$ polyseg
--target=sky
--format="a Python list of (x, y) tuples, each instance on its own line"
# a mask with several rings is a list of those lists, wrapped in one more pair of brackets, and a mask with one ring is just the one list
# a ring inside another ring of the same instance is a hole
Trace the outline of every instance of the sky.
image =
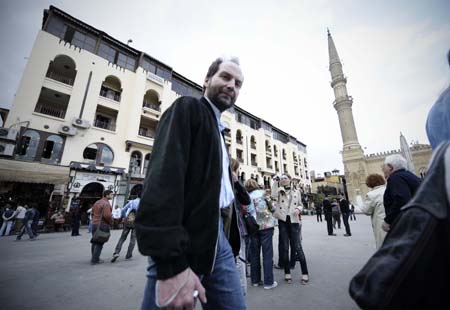
[(309, 168), (319, 173), (336, 169), (343, 170), (341, 153), (342, 141), (337, 115), (332, 104), (334, 97), (328, 65), (327, 26), (331, 32), (348, 79), (347, 90), (353, 98), (353, 114), (360, 143), (366, 154), (398, 149), (400, 132), (411, 142), (428, 143), (425, 131), (426, 114), (440, 94), (449, 84), (450, 78), (446, 55), (450, 48), (450, 0), (406, 1), (335, 1), (265, 0), (231, 1), (201, 0), (180, 1), (166, 0), (90, 1), (0, 0), (0, 7), (0, 86), (0, 107), (10, 107), (36, 36), (42, 25), (43, 10), (52, 5), (123, 42), (132, 39), (132, 46), (160, 60), (196, 83), (201, 85), (210, 62), (222, 54), (239, 56), (245, 80), (236, 104), (293, 136), (307, 145)]

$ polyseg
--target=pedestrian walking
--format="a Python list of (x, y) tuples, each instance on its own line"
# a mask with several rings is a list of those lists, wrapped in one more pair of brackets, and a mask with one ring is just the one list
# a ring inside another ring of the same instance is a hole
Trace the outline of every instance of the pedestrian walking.
[[(245, 182), (245, 187), (250, 196), (250, 203), (247, 207), (247, 210), (256, 221), (259, 226), (259, 231), (251, 236), (250, 262), (251, 266), (251, 281), (253, 286), (259, 286), (263, 284), (265, 289), (272, 289), (278, 286), (278, 282), (274, 281), (273, 270), (273, 243), (272, 239), (274, 234), (274, 229), (276, 221), (272, 214), (275, 210), (272, 206), (270, 199), (270, 197), (266, 197), (265, 190), (259, 188), (258, 184), (254, 179), (250, 179)], [(261, 282), (261, 251), (263, 258), (263, 266), (264, 282)]]
[(104, 263), (104, 261), (100, 259), (101, 253), (105, 242), (94, 240), (94, 237), (97, 229), (98, 229), (104, 232), (109, 232), (112, 224), (112, 208), (109, 200), (113, 198), (113, 192), (110, 190), (105, 190), (103, 193), (103, 198), (95, 202), (92, 208), (92, 233), (93, 237), (91, 240), (91, 264), (95, 265), (97, 264)]
[(33, 210), (33, 218), (30, 226), (34, 236), (36, 237), (39, 235), (37, 231), (38, 231), (38, 226), (40, 218), (40, 213), (38, 209), (38, 204), (34, 202), (32, 203), (30, 203), (30, 205)]
[(75, 199), (71, 204), (70, 209), (70, 214), (72, 231), (71, 236), (82, 236), (79, 232), (81, 216), (80, 205), (80, 201), (79, 199)]
[(386, 232), (390, 230), (392, 225), (399, 215), (403, 206), (413, 197), (420, 185), (420, 179), (415, 175), (409, 171), (406, 171), (407, 163), (405, 158), (398, 154), (393, 154), (385, 158), (385, 161), (382, 169), (387, 182), (386, 188), (383, 199), (386, 216), (382, 225), (383, 228)]
[(342, 218), (346, 232), (346, 233), (343, 235), (347, 237), (351, 236), (351, 232), (349, 223), (350, 209), (348, 201), (343, 197), (345, 196), (341, 196), (339, 200), (339, 208), (342, 215)]
[(319, 221), (319, 219), (321, 223), (322, 221), (322, 206), (321, 202), (316, 202), (315, 204), (315, 208), (317, 220), (318, 223)]
[(371, 219), (374, 236), (375, 237), (376, 249), (380, 248), (387, 233), (382, 229), (382, 224), (384, 220), (385, 216), (385, 210), (383, 202), (383, 198), (386, 187), (384, 177), (378, 174), (370, 174), (366, 179), (366, 184), (371, 190), (367, 193), (364, 202), (361, 197), (362, 196), (357, 196), (359, 207), (364, 214), (371, 216)]
[(151, 163), (148, 170), (140, 206), (136, 219), (137, 240), (141, 253), (148, 256), (149, 265), (142, 309), (155, 309), (161, 307), (193, 309), (194, 303), (193, 294), (198, 295), (205, 309), (246, 309), (235, 261), (240, 249), (240, 234), (238, 229), (228, 154), (222, 133), (225, 128), (220, 120), (221, 113), (234, 105), (243, 82), (243, 76), (237, 59), (218, 58), (210, 67), (204, 81), (204, 96), (200, 99), (181, 96), (164, 112), (159, 123), (153, 147)]
[(356, 221), (355, 210), (355, 208), (353, 204), (350, 204), (350, 221), (354, 220), (355, 221)]
[[(290, 174), (285, 173), (280, 178), (280, 184), (274, 183), (272, 190), (272, 197), (276, 197), (277, 204), (274, 217), (278, 219), (278, 224), (284, 251), (281, 254), (284, 267), (285, 279), (288, 283), (292, 283), (291, 268), (288, 251), (290, 240), (293, 240), (294, 246), (290, 250), (295, 254), (295, 258), (299, 259), (302, 273), (301, 283), (306, 284), (309, 280), (307, 265), (300, 238), (300, 224), (299, 215), (302, 211), (302, 201), (300, 191), (292, 187)], [(292, 260), (295, 264), (296, 259)]]
[(25, 206), (27, 207), (24, 218), (22, 220), (22, 228), (16, 238), (17, 241), (21, 240), (22, 237), (25, 232), (28, 234), (29, 238), (31, 241), (36, 239), (36, 237), (31, 227), (35, 214), (36, 209), (31, 207), (28, 207), (28, 205)]
[(11, 205), (10, 204), (6, 204), (5, 208), (2, 214), (3, 223), (0, 229), (0, 236), (8, 236), (14, 223), (14, 218), (15, 212)]
[(121, 216), (123, 227), (121, 235), (115, 248), (111, 262), (113, 263), (118, 259), (123, 244), (126, 240), (130, 233), (130, 240), (127, 252), (125, 259), (131, 259), (135, 245), (136, 241), (135, 224), (135, 219), (137, 211), (139, 206), (141, 194), (139, 191), (137, 194), (138, 197), (130, 201), (123, 207), (121, 212)]
[(336, 223), (338, 229), (341, 229), (341, 214), (340, 207), (338, 203), (337, 199), (333, 199), (331, 204), (333, 220), (333, 228), (336, 229)]
[(327, 231), (329, 236), (335, 236), (337, 235), (333, 233), (333, 222), (332, 207), (331, 203), (327, 197), (325, 197), (322, 203), (323, 206), (324, 216), (327, 223)]
[(27, 210), (26, 203), (23, 207), (22, 204), (23, 203), (19, 201), (17, 207), (15, 211), (14, 217), (15, 221), (14, 228), (16, 232), (20, 232), (22, 230), (23, 224), (23, 220), (25, 216), (25, 214)]

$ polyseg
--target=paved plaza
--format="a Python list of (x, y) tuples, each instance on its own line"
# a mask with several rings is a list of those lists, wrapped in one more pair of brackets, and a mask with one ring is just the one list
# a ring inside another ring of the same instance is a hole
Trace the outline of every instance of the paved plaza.
[[(145, 281), (146, 258), (140, 255), (136, 248), (132, 260), (124, 260), (126, 243), (118, 260), (113, 264), (109, 263), (115, 245), (120, 235), (120, 230), (113, 231), (111, 239), (104, 247), (102, 257), (107, 263), (94, 266), (90, 266), (90, 237), (85, 229), (81, 229), (82, 237), (71, 237), (69, 232), (41, 234), (35, 242), (28, 241), (26, 236), (22, 241), (16, 242), (14, 236), (0, 238), (0, 308), (7, 310), (28, 310), (43, 309), (50, 310), (63, 309), (67, 310), (138, 309), (142, 298)], [(293, 273), (293, 284), (286, 284), (283, 279), (283, 271), (275, 269), (274, 274), (279, 286), (272, 290), (265, 290), (260, 287), (249, 287), (247, 299), (249, 309), (267, 310), (272, 309), (341, 309), (359, 309), (349, 296), (348, 287), (351, 277), (359, 270), (374, 251), (374, 243), (369, 216), (357, 215), (357, 222), (350, 221), (353, 235), (349, 238), (343, 237), (344, 229), (338, 230), (336, 238), (327, 236), (325, 222), (318, 224), (313, 216), (303, 216), (303, 246), (307, 260), (310, 274), (310, 284), (306, 286), (300, 285), (300, 272), (298, 262)], [(277, 260), (277, 234), (274, 238), (274, 259)]]

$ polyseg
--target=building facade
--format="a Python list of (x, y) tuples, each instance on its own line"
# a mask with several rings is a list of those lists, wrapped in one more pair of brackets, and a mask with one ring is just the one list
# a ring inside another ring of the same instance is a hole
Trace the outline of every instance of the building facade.
[[(135, 196), (142, 185), (150, 160), (155, 133), (161, 114), (180, 96), (187, 95), (197, 97), (203, 95), (201, 86), (191, 81), (156, 59), (121, 42), (52, 6), (44, 14), (42, 28), (38, 34), (7, 119), (0, 137), (0, 192), (17, 195), (26, 199), (41, 195), (41, 210), (48, 207), (43, 204), (50, 202), (50, 208), (68, 207), (73, 197), (80, 199), (83, 210), (87, 210), (94, 201), (100, 198), (103, 190), (110, 189), (116, 193), (112, 204), (122, 206), (127, 198)], [(241, 179), (256, 178), (261, 185), (268, 184), (270, 177), (279, 172), (289, 172), (300, 186), (308, 189), (310, 185), (307, 169), (307, 159), (306, 146), (295, 138), (237, 107), (224, 113), (222, 119), (229, 128), (225, 136), (230, 155), (241, 161), (240, 175)]]
[[(329, 70), (332, 78), (331, 85), (333, 89), (335, 98), (333, 105), (338, 115), (339, 122), (343, 144), (342, 156), (348, 196), (350, 201), (355, 201), (357, 190), (364, 197), (369, 190), (365, 184), (365, 180), (368, 175), (375, 173), (382, 174), (381, 166), (383, 165), (386, 156), (393, 154), (400, 154), (401, 150), (394, 150), (375, 154), (365, 155), (358, 140), (357, 133), (352, 110), (353, 98), (348, 95), (346, 84), (347, 79), (343, 72), (342, 65), (339, 57), (331, 34), (328, 31)], [(427, 167), (430, 160), (432, 151), (430, 145), (420, 144), (416, 144), (410, 147), (412, 161), (415, 168), (415, 173), (423, 178), (425, 176)]]

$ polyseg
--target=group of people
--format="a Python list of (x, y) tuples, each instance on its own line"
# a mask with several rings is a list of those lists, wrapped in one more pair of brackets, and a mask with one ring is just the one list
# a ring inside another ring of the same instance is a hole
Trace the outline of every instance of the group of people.
[(35, 240), (38, 235), (37, 231), (37, 227), (39, 222), (40, 216), (36, 203), (24, 204), (23, 207), (20, 203), (15, 209), (11, 204), (7, 203), (3, 209), (2, 216), (3, 223), (0, 229), (0, 236), (9, 236), (14, 227), (18, 233), (15, 240), (20, 240), (25, 233), (29, 236), (29, 240)]
[[(354, 213), (354, 208), (342, 194), (338, 199), (334, 198), (330, 201), (330, 197), (325, 197), (322, 202), (316, 205), (316, 210), (317, 214), (320, 214), (320, 220), (322, 211), (323, 210), (324, 215), (327, 226), (327, 231), (329, 236), (337, 236), (334, 232), (337, 225), (337, 229), (341, 229), (341, 217), (345, 228), (345, 232), (344, 236), (348, 237), (352, 236), (350, 227), (349, 220), (352, 216), (356, 220)], [(319, 216), (318, 219), (319, 222)]]
[[(245, 243), (240, 247), (247, 248), (245, 259), (250, 263), (250, 277), (252, 286), (263, 286), (265, 290), (277, 287), (278, 283), (274, 280), (273, 271), (274, 264), (273, 257), (273, 238), (275, 227), (278, 226), (279, 238), (278, 242), (279, 246), (278, 250), (279, 262), (274, 268), (284, 269), (284, 280), (288, 283), (292, 283), (291, 271), (294, 267), (296, 261), (300, 261), (302, 274), (301, 283), (305, 284), (309, 282), (309, 277), (305, 255), (301, 243), (301, 216), (303, 207), (301, 197), (301, 192), (292, 185), (290, 176), (286, 173), (274, 181), (272, 189), (267, 191), (261, 188), (255, 180), (250, 179), (245, 182), (245, 190), (249, 195), (248, 203), (242, 200), (242, 190), (236, 191), (237, 204), (239, 212), (238, 222), (248, 222), (245, 217), (252, 216), (258, 229), (253, 231), (246, 225), (241, 225), (241, 238)], [(239, 168), (237, 161), (232, 160), (233, 173)], [(246, 290), (246, 282), (241, 276), (244, 294)], [(263, 278), (261, 278), (261, 253), (263, 260)], [(239, 183), (235, 181), (235, 189), (240, 187)], [(292, 256), (288, 254), (290, 247)]]
[[(114, 219), (112, 207), (109, 201), (113, 196), (113, 192), (110, 190), (105, 190), (101, 199), (94, 203), (90, 212), (92, 220), (91, 233), (92, 233), (91, 246), (91, 264), (94, 265), (104, 263), (104, 260), (100, 259), (103, 246), (109, 239), (109, 237), (105, 240), (97, 240), (96, 235), (99, 230), (109, 235), (114, 223)], [(136, 213), (138, 209), (140, 201), (140, 192), (137, 199), (130, 200), (120, 211), (120, 221), (123, 227), (121, 235), (118, 241), (111, 259), (111, 263), (114, 263), (118, 258), (123, 245), (129, 234), (130, 236), (130, 241), (125, 259), (131, 259), (136, 242), (135, 227), (135, 221)]]

